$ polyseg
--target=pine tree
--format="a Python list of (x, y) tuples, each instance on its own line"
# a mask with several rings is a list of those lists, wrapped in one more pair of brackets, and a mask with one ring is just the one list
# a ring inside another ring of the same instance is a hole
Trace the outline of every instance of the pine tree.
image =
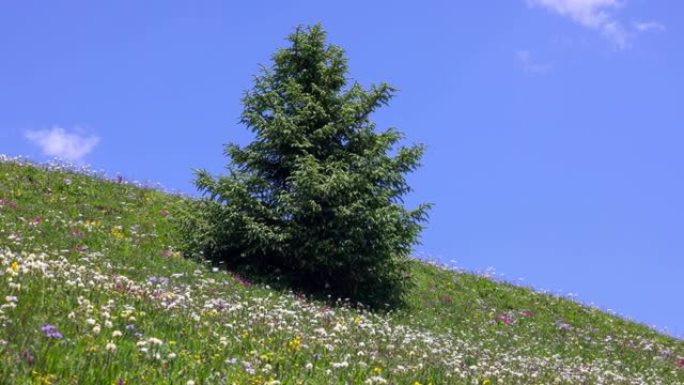
[(409, 283), (408, 256), (420, 233), (429, 205), (424, 204), (413, 210), (404, 209), (402, 197), (411, 190), (403, 176), (416, 168), (424, 150), (421, 145), (395, 148), (403, 135), (393, 128), (378, 132), (369, 115), (392, 99), (395, 89), (384, 83), (365, 89), (356, 82), (349, 84), (347, 77), (347, 61), (341, 48), (326, 43), (326, 34), (319, 24), (311, 27), (299, 27), (289, 37), (290, 47), (278, 50), (273, 57), (273, 64), (256, 76), (253, 89), (244, 95), (241, 122), (255, 134), (255, 140), (243, 148), (231, 143), (225, 146), (225, 155), (230, 158), (229, 174), (214, 178), (205, 171), (197, 171), (196, 185), (205, 195), (200, 213), (204, 220), (195, 223), (194, 245), (207, 257), (225, 262), (232, 267), (247, 266), (261, 272), (279, 272), (299, 289), (307, 289), (353, 299), (372, 305), (397, 302)]

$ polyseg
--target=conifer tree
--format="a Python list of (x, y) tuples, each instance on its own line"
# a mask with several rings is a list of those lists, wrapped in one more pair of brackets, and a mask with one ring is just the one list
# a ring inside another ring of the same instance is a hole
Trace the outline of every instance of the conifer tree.
[(253, 132), (255, 140), (243, 147), (233, 144), (225, 145), (225, 155), (230, 158), (227, 175), (213, 177), (205, 171), (197, 171), (196, 185), (205, 195), (201, 211), (204, 220), (195, 223), (194, 245), (207, 257), (224, 261), (230, 266), (247, 266), (260, 272), (276, 272), (284, 276), (299, 289), (307, 289), (361, 301), (371, 306), (398, 301), (408, 284), (408, 256), (419, 235), (429, 204), (424, 204), (412, 210), (404, 209), (402, 197), (411, 190), (403, 176), (416, 168), (424, 150), (421, 145), (397, 147), (403, 135), (393, 128), (378, 132), (370, 118), (371, 114), (391, 99), (396, 90), (384, 83), (366, 88), (347, 79), (347, 61), (341, 48), (326, 43), (326, 34), (319, 24), (311, 27), (299, 27), (289, 37), (290, 46), (279, 50), (272, 58), (273, 64), (256, 76), (253, 88), (244, 95), (241, 122)]

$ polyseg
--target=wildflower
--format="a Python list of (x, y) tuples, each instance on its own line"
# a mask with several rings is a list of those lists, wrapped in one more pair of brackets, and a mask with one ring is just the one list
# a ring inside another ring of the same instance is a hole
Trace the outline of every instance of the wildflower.
[(176, 353), (171, 352), (171, 353), (168, 354), (167, 358), (170, 360), (175, 359), (177, 357)]
[(93, 334), (98, 335), (101, 331), (101, 327), (99, 325), (95, 325), (92, 330)]
[(373, 369), (373, 373), (376, 375), (380, 375), (382, 373), (382, 369), (378, 367), (376, 367)]
[(123, 231), (123, 227), (121, 226), (113, 226), (111, 229), (111, 233), (115, 238), (120, 239), (124, 239), (125, 237)]
[(108, 342), (105, 347), (105, 350), (109, 352), (114, 352), (117, 350), (117, 346), (111, 341), (108, 341)]
[(680, 359), (678, 363), (678, 366), (683, 367), (684, 367), (684, 359)]
[(17, 261), (13, 261), (10, 266), (10, 269), (15, 273), (17, 273), (19, 269), (19, 265)]
[(193, 380), (188, 380), (186, 383), (186, 385), (195, 385), (195, 381)]
[(122, 332), (118, 330), (116, 330), (112, 332), (112, 336), (113, 338), (120, 337), (122, 334)]
[(46, 337), (49, 338), (59, 339), (63, 338), (63, 336), (58, 330), (56, 326), (48, 324), (41, 327), (41, 331), (43, 331)]
[(6, 296), (5, 299), (6, 302), (12, 303), (16, 303), (18, 300), (19, 299), (15, 296)]
[(22, 353), (22, 357), (26, 362), (28, 365), (32, 365), (33, 364), (35, 360), (30, 351), (26, 350), (25, 349)]
[(291, 340), (288, 344), (288, 349), (292, 351), (297, 351), (301, 348), (302, 340), (301, 336), (296, 336), (295, 338)]
[(333, 361), (332, 366), (334, 369), (345, 368), (349, 366), (349, 363), (346, 361), (342, 361), (344, 362), (334, 362)]
[(512, 318), (506, 313), (498, 315), (497, 315), (496, 319), (499, 321), (500, 321), (506, 325), (511, 325), (513, 322)]

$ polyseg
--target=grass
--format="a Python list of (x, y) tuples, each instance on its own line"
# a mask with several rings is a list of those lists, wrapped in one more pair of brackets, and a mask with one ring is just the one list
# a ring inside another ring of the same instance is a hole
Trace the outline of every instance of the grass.
[(0, 161), (0, 384), (483, 384), (684, 384), (684, 343), (640, 325), (566, 299), (417, 261), (412, 263), (416, 285), (405, 308), (382, 314), (355, 309), (338, 300), (334, 305), (249, 282), (240, 276), (182, 257), (174, 248), (177, 236), (172, 217), (185, 198), (60, 167), (46, 168), (2, 157)]

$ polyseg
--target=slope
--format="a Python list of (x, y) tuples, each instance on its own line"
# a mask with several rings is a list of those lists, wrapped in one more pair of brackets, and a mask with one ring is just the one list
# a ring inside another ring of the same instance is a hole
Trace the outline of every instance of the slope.
[(416, 284), (406, 308), (383, 313), (352, 308), (342, 300), (326, 303), (263, 285), (251, 284), (243, 277), (203, 263), (184, 259), (173, 247), (177, 238), (172, 218), (186, 198), (67, 167), (34, 165), (2, 156), (0, 163), (0, 384), (448, 384), (684, 384), (684, 343), (643, 326), (561, 298), (415, 260), (413, 270)]

